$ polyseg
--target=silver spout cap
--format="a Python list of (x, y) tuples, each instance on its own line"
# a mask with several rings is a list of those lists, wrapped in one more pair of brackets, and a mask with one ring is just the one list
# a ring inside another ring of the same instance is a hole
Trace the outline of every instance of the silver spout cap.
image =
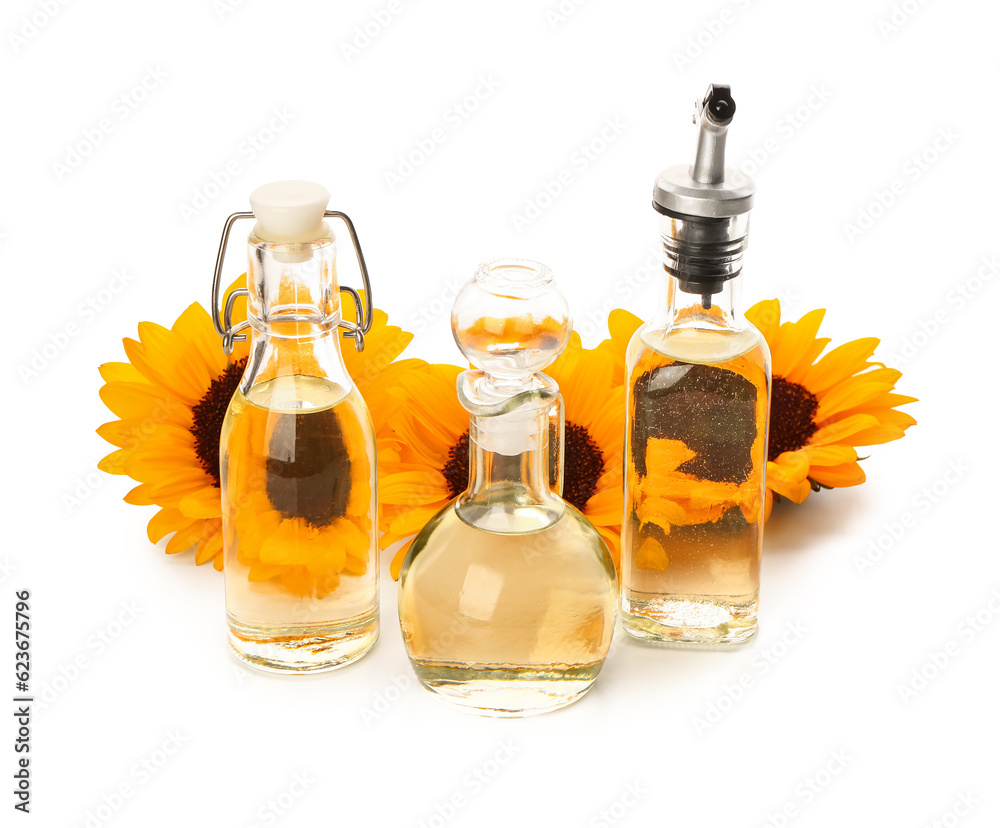
[(735, 104), (728, 85), (711, 84), (702, 102), (697, 104), (694, 119), (699, 129), (694, 164), (673, 166), (662, 171), (654, 184), (653, 207), (663, 214), (713, 218), (725, 218), (748, 213), (752, 207), (755, 185), (749, 177), (737, 169), (725, 167), (725, 146), (728, 128), (735, 113)]

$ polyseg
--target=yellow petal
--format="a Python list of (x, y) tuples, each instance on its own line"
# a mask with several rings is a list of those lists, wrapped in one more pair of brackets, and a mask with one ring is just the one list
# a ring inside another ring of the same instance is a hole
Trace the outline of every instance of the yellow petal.
[(178, 506), (181, 500), (186, 496), (214, 484), (203, 472), (200, 477), (195, 474), (187, 475), (171, 476), (164, 480), (148, 483), (148, 487), (144, 493), (156, 503), (165, 505)]
[(668, 556), (660, 543), (651, 537), (647, 537), (636, 552), (635, 561), (636, 568), (651, 570), (664, 571), (668, 568)]
[(122, 419), (150, 419), (154, 422), (171, 422), (188, 429), (192, 423), (192, 409), (170, 392), (147, 383), (127, 382), (111, 382), (100, 388), (100, 395), (106, 406), (117, 416)]
[[(625, 427), (625, 414), (624, 391), (620, 386), (617, 391), (609, 394), (606, 401), (586, 427), (588, 434), (602, 453), (607, 465), (617, 454), (619, 461), (622, 452)], [(568, 422), (576, 423), (575, 419)]]
[(395, 555), (390, 565), (390, 574), (393, 580), (398, 580), (404, 560), (412, 544), (412, 540), (402, 545)]
[(775, 335), (780, 326), (781, 314), (779, 299), (760, 301), (746, 311), (745, 316), (761, 333), (765, 338), (769, 345), (773, 343)]
[(649, 438), (647, 442), (646, 463), (647, 472), (650, 476), (674, 471), (681, 465), (697, 456), (697, 453), (688, 448), (684, 441), (658, 438)]
[(620, 309), (615, 309), (610, 312), (608, 319), (610, 338), (601, 342), (595, 350), (605, 352), (613, 358), (614, 369), (612, 380), (616, 387), (624, 383), (626, 366), (625, 355), (627, 347), (636, 331), (642, 324), (642, 320), (630, 312)]
[(642, 323), (642, 319), (629, 311), (622, 309), (614, 309), (609, 314), (608, 322), (609, 332), (612, 338), (616, 340), (623, 345), (627, 345), (638, 328)]
[[(187, 405), (192, 406), (198, 402), (208, 384), (196, 385), (188, 381), (180, 367), (184, 364), (181, 356), (177, 355), (172, 359), (163, 353), (147, 353), (147, 349), (138, 341), (130, 339), (124, 340), (126, 354), (132, 364), (138, 368), (154, 385), (168, 390)], [(140, 323), (140, 332), (147, 325), (151, 323)], [(171, 344), (164, 351), (175, 350)]]
[(807, 370), (801, 383), (818, 396), (838, 383), (867, 369), (873, 364), (869, 361), (880, 341), (877, 337), (867, 337), (845, 343), (833, 349)]
[(908, 413), (892, 409), (883, 409), (881, 410), (874, 410), (873, 415), (884, 425), (893, 425), (904, 431), (910, 427), (916, 424), (917, 421)]
[(670, 525), (687, 525), (687, 510), (677, 502), (661, 497), (646, 497), (641, 500), (637, 508), (637, 516), (642, 523), (654, 522), (665, 528)]
[(284, 568), (280, 566), (271, 566), (259, 563), (255, 563), (249, 567), (248, 580), (251, 582), (262, 582), (273, 578), (281, 574)]
[(123, 499), (127, 504), (142, 506), (154, 505), (155, 501), (149, 497), (149, 492), (147, 484), (140, 484), (128, 492)]
[[(373, 323), (370, 331), (365, 337), (365, 350), (359, 353), (355, 348), (352, 340), (344, 340), (343, 350), (345, 364), (349, 373), (362, 389), (366, 389), (368, 385), (377, 380), (380, 372), (397, 358), (413, 339), (412, 334), (398, 327), (387, 325), (388, 318), (384, 311), (375, 309), (372, 317)], [(344, 308), (350, 307), (353, 314), (353, 302), (348, 301)]]
[(565, 399), (567, 418), (581, 426), (587, 428), (607, 402), (609, 389), (612, 384), (613, 363), (610, 357), (603, 352), (593, 351), (589, 353), (587, 361), (569, 375), (560, 377), (558, 372), (552, 374), (557, 381), (573, 378), (566, 388), (560, 385)]
[(848, 380), (828, 392), (821, 400), (815, 416), (816, 421), (822, 423), (832, 417), (863, 405), (869, 402), (881, 394), (892, 389), (892, 384), (873, 381), (861, 383), (854, 383)]
[(180, 512), (187, 517), (204, 519), (221, 518), (222, 514), (221, 497), (221, 492), (219, 488), (212, 486), (198, 490), (182, 498), (179, 505)]
[(842, 444), (849, 445), (856, 445), (854, 438), (858, 433), (874, 426), (878, 425), (878, 419), (870, 414), (854, 414), (824, 426), (816, 431), (809, 440), (810, 445)]
[(100, 373), (106, 383), (115, 382), (137, 382), (148, 383), (148, 380), (143, 376), (141, 372), (129, 363), (125, 362), (111, 362), (100, 365), (99, 369)]
[(131, 453), (124, 466), (125, 473), (138, 482), (150, 483), (159, 486), (167, 483), (187, 480), (202, 486), (211, 486), (214, 481), (204, 472), (195, 456), (184, 453), (158, 452), (145, 451), (140, 453)]
[(596, 492), (586, 503), (585, 513), (589, 520), (596, 525), (613, 525), (621, 521), (622, 515), (622, 496), (621, 485)]
[(810, 365), (828, 341), (816, 348), (816, 335), (825, 314), (825, 309), (818, 309), (809, 312), (796, 322), (787, 322), (781, 325), (774, 337), (772, 353), (774, 375), (796, 381), (795, 376), (796, 368), (803, 364)]
[(429, 520), (435, 516), (448, 501), (437, 504), (432, 504), (425, 506), (416, 507), (404, 511), (394, 517), (389, 524), (387, 531), (395, 534), (399, 537), (405, 537), (412, 534), (416, 534)]
[(386, 476), (379, 481), (379, 500), (385, 504), (412, 506), (424, 504), (428, 502), (437, 502), (448, 496), (447, 482), (443, 475), (432, 470), (404, 472)]
[(887, 423), (883, 423), (871, 428), (859, 432), (852, 441), (853, 445), (858, 446), (868, 446), (882, 444), (899, 439), (905, 435), (905, 430), (897, 425)]
[(110, 474), (121, 475), (126, 474), (125, 467), (131, 456), (131, 452), (124, 449), (119, 449), (103, 458), (97, 465), (100, 470)]
[(866, 477), (864, 472), (858, 463), (854, 462), (832, 467), (819, 467), (812, 470), (811, 477), (820, 484), (833, 487), (845, 487), (859, 485), (865, 482)]
[(223, 537), (221, 529), (221, 521), (219, 521), (219, 527), (213, 532), (207, 533), (197, 545), (195, 561), (197, 565), (201, 565), (221, 554), (223, 545)]
[(814, 446), (810, 445), (797, 452), (807, 458), (810, 469), (809, 476), (816, 477), (812, 472), (819, 466), (836, 466), (853, 462), (857, 459), (857, 454), (854, 448), (847, 446), (832, 445), (824, 446)]
[(176, 554), (187, 550), (196, 545), (206, 534), (211, 532), (211, 527), (206, 525), (206, 521), (195, 520), (188, 527), (178, 530), (168, 542), (165, 551), (168, 554)]
[(787, 475), (779, 472), (779, 466), (775, 463), (769, 461), (767, 465), (766, 484), (768, 489), (796, 503), (801, 503), (810, 495), (811, 487), (806, 478), (796, 479), (794, 475)]
[(800, 451), (783, 453), (774, 461), (767, 461), (767, 476), (769, 480), (775, 479), (787, 482), (800, 482), (806, 479), (809, 469), (809, 461), (807, 456)]
[(123, 420), (117, 420), (104, 424), (97, 429), (97, 434), (113, 445), (133, 451), (154, 447), (167, 448), (177, 452), (189, 451), (193, 453), (194, 437), (190, 430), (168, 422), (156, 422), (151, 418), (131, 418)]
[(115, 420), (111, 422), (103, 424), (98, 428), (96, 433), (106, 441), (117, 447), (122, 448), (133, 439), (132, 435), (133, 427), (128, 425), (128, 421)]
[(210, 314), (199, 303), (192, 303), (180, 316), (171, 328), (172, 332), (191, 344), (200, 358), (199, 375), (210, 379), (221, 375), (227, 366), (227, 359), (222, 349), (222, 339), (214, 330)]
[(147, 535), (151, 543), (156, 544), (167, 535), (191, 526), (194, 522), (184, 517), (176, 508), (161, 508), (147, 524)]

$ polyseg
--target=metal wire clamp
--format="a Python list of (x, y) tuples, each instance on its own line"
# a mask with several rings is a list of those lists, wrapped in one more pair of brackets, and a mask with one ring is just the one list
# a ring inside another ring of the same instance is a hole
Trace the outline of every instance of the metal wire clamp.
[[(224, 354), (231, 355), (236, 341), (246, 341), (245, 331), (249, 326), (249, 322), (245, 320), (234, 326), (232, 322), (233, 307), (236, 299), (242, 296), (247, 297), (250, 292), (245, 288), (236, 289), (228, 296), (224, 309), (220, 305), (221, 277), (229, 238), (235, 222), (242, 219), (254, 218), (253, 212), (237, 212), (228, 217), (223, 230), (214, 271), (212, 290), (212, 318), (216, 332), (222, 337)], [(341, 319), (337, 326), (347, 329), (342, 336), (353, 338), (356, 350), (360, 353), (364, 348), (364, 335), (371, 329), (373, 309), (372, 292), (366, 264), (353, 223), (344, 212), (324, 211), (324, 217), (340, 218), (347, 226), (358, 260), (363, 281), (364, 300), (355, 288), (348, 286), (340, 286), (339, 291), (349, 293), (355, 304), (357, 323)]]

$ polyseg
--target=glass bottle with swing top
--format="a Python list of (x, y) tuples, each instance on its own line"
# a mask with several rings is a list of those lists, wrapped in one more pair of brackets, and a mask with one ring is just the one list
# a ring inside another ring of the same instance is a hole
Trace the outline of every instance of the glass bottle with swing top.
[[(232, 293), (217, 325), (227, 352), (249, 333), (249, 352), (244, 373), (224, 419), (220, 450), (226, 602), (230, 646), (239, 658), (257, 667), (284, 672), (313, 672), (341, 667), (363, 656), (378, 638), (378, 572), (375, 439), (368, 410), (346, 369), (340, 348), (341, 330), (361, 350), (371, 318), (372, 299), (364, 261), (350, 218), (326, 209), (330, 194), (317, 183), (284, 180), (260, 187), (249, 196), (253, 212), (233, 214), (226, 224), (213, 284), (213, 307), (218, 308), (222, 261), (232, 225), (240, 217), (257, 220), (247, 242), (247, 288)], [(343, 219), (356, 249), (365, 283), (364, 299), (351, 288), (338, 287), (335, 237), (326, 219)], [(357, 324), (342, 319), (341, 292), (346, 290), (357, 304)], [(247, 321), (233, 328), (230, 321), (235, 299), (246, 295)]]

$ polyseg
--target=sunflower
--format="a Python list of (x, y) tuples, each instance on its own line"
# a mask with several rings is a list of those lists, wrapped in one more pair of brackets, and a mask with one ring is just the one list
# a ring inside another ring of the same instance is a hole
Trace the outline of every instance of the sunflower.
[[(879, 339), (870, 337), (847, 342), (822, 355), (831, 339), (816, 337), (826, 310), (812, 310), (797, 321), (781, 323), (779, 300), (760, 301), (746, 312), (746, 318), (760, 330), (768, 344), (772, 359), (772, 394), (767, 456), (765, 514), (769, 514), (774, 496), (801, 503), (812, 493), (821, 489), (859, 485), (865, 481), (856, 448), (898, 440), (916, 420), (896, 407), (917, 400), (893, 392), (901, 373), (872, 360)], [(626, 346), (642, 320), (624, 310), (614, 310), (608, 319), (611, 338), (600, 345), (615, 361), (616, 376), (624, 376)]]
[[(137, 340), (123, 339), (127, 362), (110, 362), (99, 367), (105, 383), (99, 392), (103, 401), (118, 419), (101, 426), (97, 434), (118, 448), (98, 464), (103, 472), (129, 476), (139, 484), (123, 497), (128, 504), (160, 507), (147, 526), (148, 539), (154, 544), (173, 533), (165, 548), (169, 555), (195, 547), (196, 564), (210, 562), (221, 570), (223, 545), (219, 450), (223, 418), (246, 365), (248, 342), (237, 342), (231, 355), (226, 357), (209, 313), (198, 302), (189, 306), (169, 329), (151, 322), (139, 323)], [(368, 404), (377, 429), (383, 425), (393, 395), (391, 378), (409, 369), (416, 360), (395, 361), (413, 335), (387, 324), (387, 314), (376, 309), (364, 352), (358, 353), (348, 344), (342, 350), (349, 374)], [(246, 318), (242, 301), (234, 308), (234, 325)], [(223, 304), (233, 290), (245, 286), (245, 273), (227, 289)], [(346, 303), (344, 316), (353, 321), (353, 303)]]
[[(469, 468), (469, 415), (456, 398), (456, 379), (463, 369), (455, 365), (423, 365), (403, 373), (396, 381), (406, 405), (397, 403), (379, 440), (379, 488), (381, 508), (382, 548), (414, 535), (444, 506), (467, 487)], [(575, 332), (564, 352), (545, 372), (558, 382), (565, 406), (565, 456), (563, 497), (585, 515), (603, 537), (617, 563), (620, 537), (624, 416), (620, 398), (624, 388), (620, 375), (616, 383), (614, 356), (602, 350), (583, 348)], [(397, 578), (409, 544), (404, 544), (392, 561), (391, 574)]]
[(781, 323), (779, 300), (757, 302), (745, 315), (766, 338), (772, 355), (772, 401), (768, 451), (767, 486), (775, 494), (801, 504), (812, 492), (827, 488), (859, 485), (866, 480), (855, 448), (898, 440), (916, 420), (896, 407), (917, 399), (893, 392), (902, 372), (871, 360), (880, 339), (868, 337), (850, 341), (822, 354), (831, 339), (816, 337), (826, 310), (812, 310), (796, 322)]

